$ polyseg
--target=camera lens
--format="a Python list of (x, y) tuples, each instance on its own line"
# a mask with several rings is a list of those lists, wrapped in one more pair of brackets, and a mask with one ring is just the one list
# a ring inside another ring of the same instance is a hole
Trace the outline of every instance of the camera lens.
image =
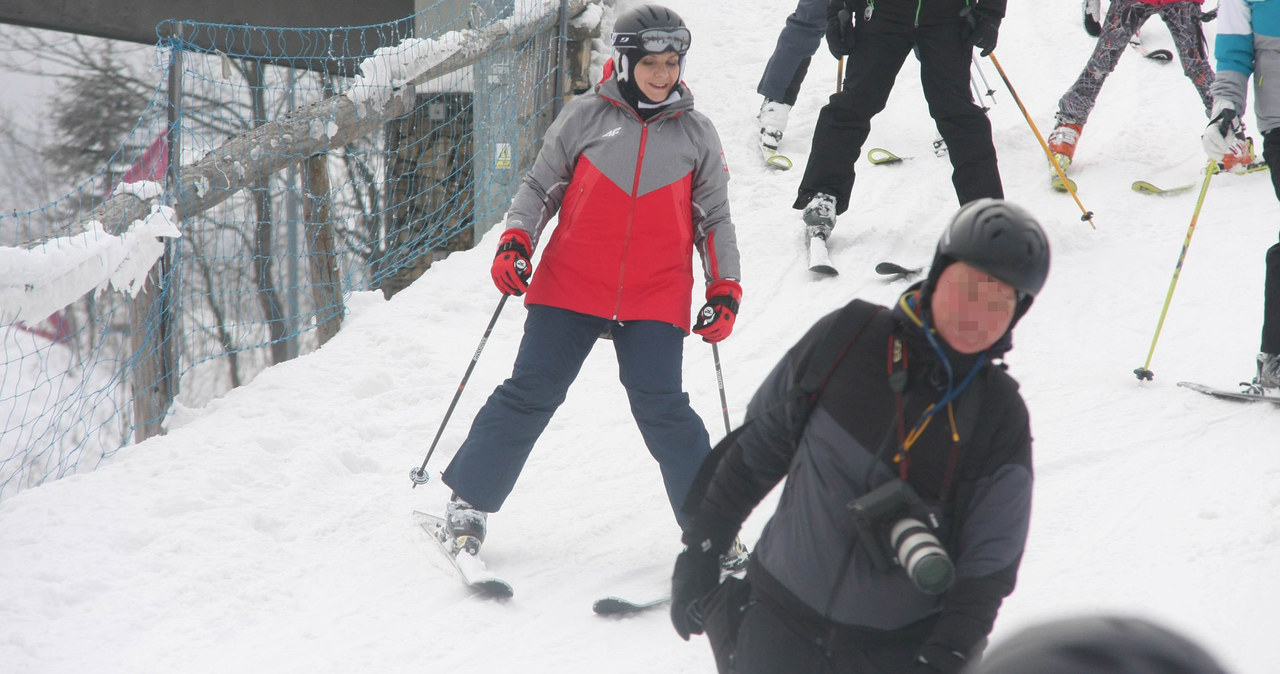
[(927, 526), (918, 519), (907, 517), (896, 522), (890, 532), (890, 542), (899, 562), (918, 589), (926, 594), (935, 595), (945, 592), (955, 579), (954, 567), (949, 557), (937, 538)]

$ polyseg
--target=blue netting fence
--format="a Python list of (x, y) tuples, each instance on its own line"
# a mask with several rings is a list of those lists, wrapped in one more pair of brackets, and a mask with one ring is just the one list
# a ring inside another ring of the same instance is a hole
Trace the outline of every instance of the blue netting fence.
[(291, 29), (169, 21), (158, 26), (156, 87), (149, 103), (108, 165), (66, 197), (30, 212), (0, 215), (0, 328), (5, 363), (0, 382), (0, 500), (32, 486), (95, 466), (127, 445), (163, 432), (164, 417), (176, 404), (195, 408), (254, 378), (263, 369), (316, 348), (340, 329), (347, 294), (378, 289), (389, 298), (421, 275), (434, 259), (471, 246), (478, 236), (500, 221), (521, 175), (531, 165), (543, 134), (568, 96), (586, 89), (599, 27), (608, 9), (597, 0), (508, 0), (487, 16), (476, 4), (443, 1), (402, 22), (362, 27)]

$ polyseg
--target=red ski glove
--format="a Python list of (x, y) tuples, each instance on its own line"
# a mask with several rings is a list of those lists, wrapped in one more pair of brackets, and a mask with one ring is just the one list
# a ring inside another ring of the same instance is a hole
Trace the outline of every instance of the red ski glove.
[(504, 232), (500, 239), (500, 246), (491, 268), (492, 277), (496, 287), (505, 295), (521, 296), (527, 290), (532, 271), (530, 260), (532, 244), (529, 236), (524, 230), (512, 228)]
[(738, 282), (726, 278), (713, 283), (707, 288), (706, 295), (707, 301), (699, 311), (692, 331), (701, 336), (705, 342), (716, 343), (726, 338), (731, 334), (742, 294), (742, 289)]

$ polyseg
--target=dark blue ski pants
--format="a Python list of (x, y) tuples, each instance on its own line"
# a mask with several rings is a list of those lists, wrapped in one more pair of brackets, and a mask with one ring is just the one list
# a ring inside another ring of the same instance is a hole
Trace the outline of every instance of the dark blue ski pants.
[[(635, 321), (623, 323), (548, 306), (529, 304), (524, 333), (510, 378), (498, 386), (478, 413), (468, 436), (443, 474), (443, 480), (461, 498), (487, 513), (498, 511), (513, 488), (534, 445), (561, 403), (595, 342), (607, 330), (611, 335), (618, 360), (620, 379), (628, 394), (631, 410), (650, 453), (659, 463), (667, 494), (678, 521), (683, 525), (684, 517), (679, 511), (701, 464), (710, 450), (708, 433), (682, 388), (682, 351), (685, 332), (675, 325), (654, 321)], [(607, 444), (608, 432), (601, 432), (602, 444)]]

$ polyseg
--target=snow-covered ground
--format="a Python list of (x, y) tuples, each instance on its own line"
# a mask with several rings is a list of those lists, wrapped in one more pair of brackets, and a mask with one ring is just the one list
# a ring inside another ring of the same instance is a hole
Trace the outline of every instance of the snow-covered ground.
[[(525, 311), (516, 301), (507, 304), (431, 463), (432, 482), (412, 490), (408, 472), (419, 465), (499, 297), (488, 279), (493, 234), (477, 250), (453, 255), (389, 303), (374, 294), (357, 295), (342, 333), (316, 353), (280, 365), (202, 409), (177, 410), (169, 434), (126, 449), (97, 469), (24, 492), (0, 504), (0, 666), (4, 672), (709, 672), (715, 669), (705, 640), (680, 641), (662, 610), (622, 620), (594, 617), (590, 602), (609, 593), (645, 597), (664, 590), (679, 543), (657, 472), (631, 420), (609, 344), (600, 345), (536, 449), (508, 505), (489, 521), (488, 564), (516, 586), (516, 598), (501, 604), (469, 596), (412, 520), (413, 509), (441, 510), (449, 493), (438, 478), (487, 393), (509, 373)], [(1266, 174), (1214, 178), (1151, 366), (1156, 380), (1139, 384), (1131, 370), (1144, 364), (1196, 200), (1195, 191), (1166, 199), (1135, 194), (1128, 185), (1140, 177), (1162, 186), (1195, 182), (1205, 161), (1197, 138), (1206, 121), (1192, 87), (1178, 69), (1128, 53), (1107, 85), (1079, 148), (1073, 173), (1098, 229), (1083, 224), (1071, 198), (1048, 190), (1046, 162), (1032, 133), (989, 62), (982, 61), (999, 103), (991, 110), (1007, 195), (1036, 213), (1050, 234), (1055, 256), (1049, 284), (1020, 328), (1010, 362), (1032, 412), (1037, 478), (1032, 534), (1017, 589), (1000, 613), (993, 640), (1050, 617), (1103, 610), (1146, 615), (1194, 637), (1240, 674), (1276, 671), (1271, 643), (1280, 599), (1280, 408), (1223, 402), (1174, 386), (1181, 379), (1231, 386), (1250, 375), (1259, 332), (1264, 249), (1276, 240), (1280, 212)], [(835, 62), (820, 50), (782, 146), (798, 169), (778, 174), (761, 166), (752, 143), (756, 81), (791, 5), (764, 0), (718, 3), (671, 0), (695, 35), (686, 76), (701, 109), (717, 123), (734, 176), (731, 189), (743, 258), (746, 294), (736, 332), (720, 349), (731, 415), (739, 421), (748, 397), (785, 348), (817, 318), (856, 296), (888, 303), (906, 286), (874, 275), (876, 261), (926, 264), (941, 227), (956, 208), (948, 163), (930, 152), (934, 135), (911, 60), (868, 142), (914, 158), (897, 166), (860, 167), (853, 208), (839, 220), (832, 253), (842, 275), (815, 281), (806, 270), (798, 214), (790, 208), (818, 110), (834, 86)], [(1074, 3), (1012, 4), (997, 55), (1044, 134), (1057, 102), (1093, 48)], [(686, 348), (685, 385), (715, 439), (724, 432), (710, 348), (691, 338)], [(772, 507), (767, 501), (743, 530), (753, 542)], [(1162, 26), (1144, 33), (1150, 47), (1171, 46)]]

